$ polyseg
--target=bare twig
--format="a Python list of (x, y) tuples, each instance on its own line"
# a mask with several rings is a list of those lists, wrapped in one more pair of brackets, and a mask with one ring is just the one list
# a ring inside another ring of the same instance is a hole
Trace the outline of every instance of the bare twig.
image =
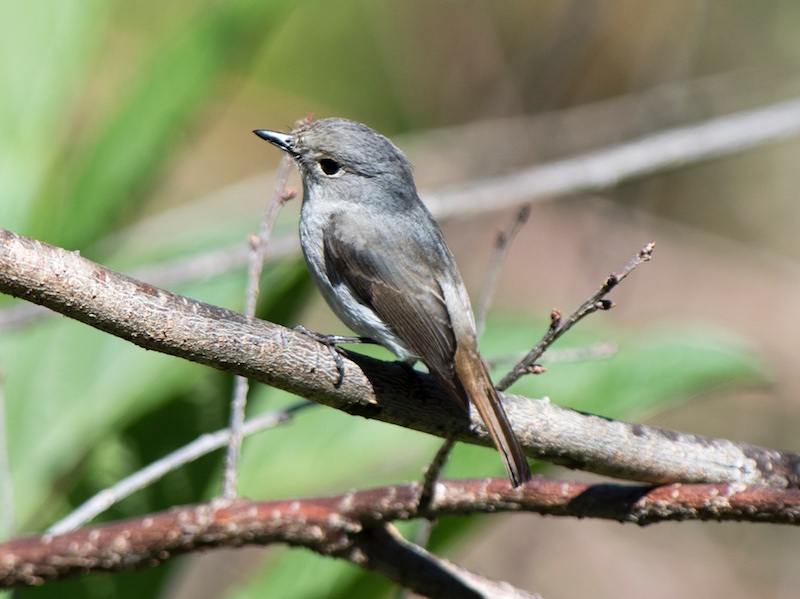
[[(800, 491), (731, 485), (670, 485), (661, 487), (593, 484), (538, 478), (514, 490), (506, 478), (439, 481), (436, 497), (425, 513), (417, 512), (420, 489), (419, 483), (358, 491), (339, 496), (265, 502), (235, 501), (177, 507), (131, 520), (81, 529), (64, 535), (23, 538), (0, 545), (0, 587), (39, 584), (44, 580), (156, 565), (179, 554), (219, 547), (238, 547), (245, 544), (288, 543), (368, 567), (359, 548), (366, 530), (392, 521), (473, 513), (530, 512), (562, 517), (595, 518), (645, 525), (669, 521), (700, 520), (800, 524)], [(404, 567), (397, 574), (403, 584), (420, 584), (414, 569)]]
[(478, 333), (479, 337), (484, 329), (487, 316), (493, 297), (496, 291), (500, 274), (512, 241), (530, 217), (531, 206), (524, 206), (517, 214), (506, 230), (500, 232), (497, 237), (477, 306), (476, 319)]
[[(546, 354), (542, 355), (541, 361), (547, 364), (556, 363), (582, 362), (609, 358), (617, 354), (619, 350), (617, 344), (610, 342), (600, 342), (589, 346), (560, 348), (548, 347)], [(522, 352), (518, 352), (513, 355), (503, 356), (497, 356), (487, 361), (491, 369), (507, 364), (521, 361), (527, 353)]]
[[(110, 270), (74, 253), (0, 229), (0, 292), (39, 303), (65, 315), (146, 348), (239, 374), (355, 415), (381, 420), (458, 441), (491, 446), (491, 439), (477, 416), (472, 421), (431, 376), (357, 354), (342, 356), (346, 376), (338, 387), (339, 371), (327, 348), (301, 333), (161, 290)], [(783, 488), (800, 486), (800, 454), (770, 450), (751, 445), (616, 421), (570, 410), (545, 402), (504, 394), (503, 401), (516, 435), (528, 456), (619, 478), (659, 483), (678, 482), (738, 483)]]
[[(443, 469), (455, 445), (453, 439), (446, 439), (425, 472), (417, 506), (418, 513), (427, 512), (433, 499), (437, 482), (441, 476)], [(436, 524), (436, 518), (430, 517), (420, 522), (415, 538), (416, 545), (421, 548), (427, 547), (433, 529)], [(409, 590), (406, 586), (398, 594), (398, 599), (406, 599), (409, 595)]]
[(614, 303), (604, 298), (612, 290), (640, 264), (650, 260), (655, 244), (651, 242), (644, 247), (639, 252), (626, 266), (620, 273), (610, 275), (597, 291), (566, 319), (562, 320), (561, 313), (554, 309), (551, 315), (551, 323), (547, 332), (540, 341), (495, 387), (502, 392), (507, 389), (524, 375), (530, 373), (536, 362), (551, 344), (559, 338), (580, 320), (586, 316), (599, 310), (608, 310), (614, 307)]
[[(150, 485), (165, 475), (178, 469), (184, 465), (227, 445), (230, 438), (230, 429), (225, 429), (202, 435), (193, 441), (159, 459), (92, 497), (79, 506), (67, 516), (49, 528), (47, 533), (54, 535), (67, 533), (89, 522), (97, 516), (133, 493)], [(312, 402), (302, 401), (284, 410), (258, 415), (245, 422), (243, 428), (243, 435), (248, 436), (275, 426), (287, 421), (299, 410), (316, 405)]]
[[(277, 217), (284, 203), (296, 195), (296, 191), (289, 191), (285, 189), (292, 160), (288, 155), (284, 155), (281, 160), (268, 210), (262, 224), (258, 235), (251, 238), (251, 250), (248, 268), (245, 315), (251, 317), (255, 316), (259, 292), (259, 285), (269, 242)], [(231, 403), (229, 427), (231, 431), (224, 466), (222, 489), (222, 497), (231, 501), (236, 495), (239, 457), (240, 457), (247, 396), (249, 388), (249, 383), (246, 377), (236, 376), (233, 395)]]
[(583, 347), (563, 348), (549, 348), (546, 358), (546, 363), (550, 363), (581, 362), (608, 358), (617, 354), (619, 348), (615, 343), (609, 342), (602, 342)]
[(419, 511), (425, 511), (433, 499), (436, 484), (455, 444), (452, 439), (447, 439), (440, 448), (431, 463), (426, 470), (421, 489), (419, 501)]
[[(456, 443), (451, 439), (446, 439), (439, 449), (425, 472), (417, 506), (418, 513), (424, 513), (428, 510), (433, 499), (437, 483)], [(436, 522), (435, 518), (427, 518), (420, 523), (415, 538), (416, 545), (420, 548), (426, 548)], [(404, 599), (409, 596), (409, 589), (404, 586), (398, 594), (398, 599)]]

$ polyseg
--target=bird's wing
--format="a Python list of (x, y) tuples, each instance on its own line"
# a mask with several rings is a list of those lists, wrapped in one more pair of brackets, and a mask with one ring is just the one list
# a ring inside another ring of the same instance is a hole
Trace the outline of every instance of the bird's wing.
[[(332, 218), (323, 232), (324, 253), (329, 277), (332, 283), (345, 283), (356, 298), (375, 312), (378, 316), (412, 352), (421, 358), (443, 386), (468, 409), (470, 401), (475, 405), (502, 457), (514, 487), (531, 479), (529, 466), (475, 345), (471, 314), (460, 314), (460, 335), (455, 334), (450, 310), (471, 310), (453, 260), (436, 227), (415, 233), (412, 223), (397, 223), (392, 227), (381, 227), (376, 223), (355, 222), (352, 215), (340, 215)], [(441, 243), (430, 244), (431, 238)]]
[(332, 218), (323, 232), (324, 253), (328, 275), (332, 283), (341, 282), (346, 284), (356, 298), (376, 313), (379, 317), (411, 351), (419, 357), (438, 378), (452, 371), (456, 346), (446, 292), (461, 282), (453, 279), (452, 271), (455, 267), (449, 254), (443, 258), (436, 249), (425, 247), (426, 238), (414, 232), (414, 222), (409, 226), (380, 227), (375, 223), (354, 222), (354, 215), (340, 214)]

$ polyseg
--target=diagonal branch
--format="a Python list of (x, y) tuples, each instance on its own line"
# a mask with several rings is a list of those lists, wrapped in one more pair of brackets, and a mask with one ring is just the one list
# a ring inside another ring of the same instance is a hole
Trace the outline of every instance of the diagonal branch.
[[(230, 429), (226, 428), (215, 432), (202, 435), (193, 441), (162, 457), (96, 494), (85, 501), (64, 518), (50, 527), (46, 532), (53, 535), (65, 533), (84, 525), (117, 503), (190, 462), (228, 444), (231, 434)], [(317, 404), (309, 402), (302, 401), (282, 411), (262, 413), (244, 422), (242, 431), (245, 436), (274, 427), (291, 419), (294, 413)]]
[[(0, 291), (37, 303), (140, 346), (239, 374), (346, 412), (391, 423), (457, 441), (492, 446), (492, 442), (478, 417), (468, 418), (430, 376), (358, 354), (349, 354), (343, 362), (345, 376), (340, 386), (337, 367), (327, 348), (301, 333), (168, 292), (110, 270), (71, 252), (0, 229)], [(800, 483), (800, 455), (738, 443), (610, 420), (506, 393), (503, 403), (527, 456), (619, 478), (657, 483), (680, 482), (736, 483), (795, 489)]]
[(656, 173), (742, 152), (762, 145), (796, 137), (800, 132), (800, 98), (795, 98), (767, 106), (722, 116), (699, 123), (677, 127), (573, 157), (555, 161), (501, 176), (455, 186), (422, 196), (431, 211), (437, 218), (466, 217), (522, 206), (535, 201), (605, 189), (624, 182)]
[(541, 595), (524, 592), (505, 582), (495, 581), (467, 570), (428, 552), (423, 548), (407, 541), (390, 525), (369, 526), (353, 537), (355, 541), (349, 553), (352, 561), (377, 572), (405, 588), (428, 597), (457, 597), (461, 599), (480, 599), (490, 597), (494, 599), (541, 599)]

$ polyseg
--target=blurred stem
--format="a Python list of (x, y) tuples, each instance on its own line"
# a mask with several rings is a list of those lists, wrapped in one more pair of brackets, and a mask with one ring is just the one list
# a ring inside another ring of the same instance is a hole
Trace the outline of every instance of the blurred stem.
[[(199, 458), (226, 445), (230, 439), (230, 429), (223, 429), (213, 433), (205, 434), (200, 437), (116, 483), (111, 487), (104, 489), (86, 501), (67, 516), (49, 528), (47, 532), (54, 535), (63, 534), (77, 529), (108, 509), (134, 493), (151, 485), (162, 477)], [(243, 428), (244, 435), (250, 435), (279, 425), (289, 420), (296, 412), (316, 404), (306, 401), (301, 401), (284, 410), (259, 415), (246, 422)]]
[(488, 313), (497, 288), (502, 267), (506, 259), (512, 241), (529, 218), (531, 210), (531, 205), (525, 205), (518, 211), (514, 219), (507, 228), (499, 233), (496, 239), (490, 263), (478, 303), (476, 314), (476, 324), (478, 336), (483, 333)]
[[(251, 251), (249, 257), (246, 298), (245, 315), (251, 317), (255, 316), (259, 293), (259, 285), (271, 234), (280, 211), (285, 202), (296, 194), (285, 190), (292, 159), (285, 153), (281, 160), (270, 204), (258, 235), (251, 238)], [(230, 415), (229, 426), (231, 432), (225, 461), (222, 490), (223, 498), (231, 500), (235, 498), (237, 493), (237, 475), (244, 429), (245, 412), (249, 383), (247, 378), (236, 375)]]

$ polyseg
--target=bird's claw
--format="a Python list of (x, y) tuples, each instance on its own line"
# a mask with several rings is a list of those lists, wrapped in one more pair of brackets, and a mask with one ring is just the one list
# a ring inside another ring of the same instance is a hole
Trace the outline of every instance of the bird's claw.
[(329, 352), (336, 363), (338, 374), (337, 381), (333, 384), (337, 388), (342, 384), (344, 377), (345, 370), (344, 363), (342, 356), (344, 350), (338, 347), (339, 344), (350, 343), (361, 343), (370, 342), (371, 340), (361, 337), (334, 335), (327, 335), (314, 332), (309, 330), (301, 325), (297, 325), (293, 329), (304, 334), (327, 347)]

